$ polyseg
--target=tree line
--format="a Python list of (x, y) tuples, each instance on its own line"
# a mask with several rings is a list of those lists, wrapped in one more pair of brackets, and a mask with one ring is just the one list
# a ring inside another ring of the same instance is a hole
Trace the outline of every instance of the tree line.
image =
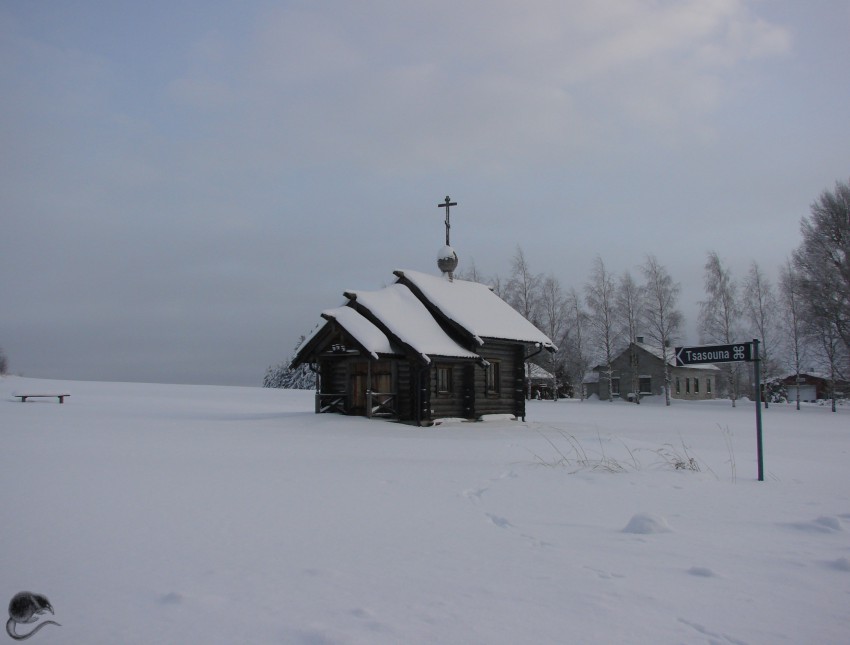
[[(764, 384), (782, 375), (792, 374), (797, 376), (813, 367), (833, 385), (832, 405), (835, 410), (835, 382), (847, 379), (850, 372), (850, 182), (837, 181), (834, 190), (824, 190), (800, 222), (802, 241), (780, 268), (778, 283), (774, 285), (757, 262), (752, 262), (746, 275), (738, 279), (716, 251), (708, 251), (704, 267), (704, 299), (699, 302), (698, 326), (701, 343), (731, 344), (754, 338), (760, 339), (761, 379)], [(565, 288), (554, 274), (535, 273), (520, 245), (512, 258), (509, 278), (480, 275), (474, 265), (457, 277), (490, 284), (496, 293), (550, 337), (559, 348), (544, 366), (575, 395), (583, 397), (582, 379), (590, 369), (599, 366), (602, 377), (613, 380), (612, 361), (641, 337), (660, 352), (670, 353), (674, 344), (681, 339), (685, 319), (679, 307), (680, 285), (655, 255), (647, 255), (634, 273), (629, 270), (614, 276), (600, 255), (595, 258), (587, 281), (582, 286)], [(739, 363), (722, 365), (721, 394), (735, 402), (746, 388)], [(665, 360), (666, 402), (669, 406), (670, 378)], [(638, 383), (632, 383), (632, 392), (639, 392)], [(637, 357), (634, 349), (630, 358), (636, 365)]]
[[(800, 222), (802, 241), (780, 268), (778, 283), (774, 285), (756, 261), (752, 262), (746, 275), (738, 279), (716, 251), (708, 251), (704, 267), (704, 299), (699, 302), (698, 326), (701, 343), (731, 344), (754, 338), (760, 339), (761, 381), (767, 384), (780, 375), (795, 374), (799, 383), (801, 374), (813, 366), (833, 384), (833, 411), (835, 407), (834, 384), (850, 376), (850, 182), (837, 181), (834, 190), (824, 190)], [(596, 366), (612, 387), (614, 359), (640, 337), (664, 355), (681, 339), (685, 319), (679, 307), (681, 286), (654, 254), (647, 255), (636, 271), (613, 275), (600, 255), (595, 258), (587, 281), (579, 287), (565, 287), (553, 273), (536, 273), (519, 245), (512, 259), (508, 278), (481, 275), (473, 263), (468, 270), (455, 272), (457, 278), (489, 284), (497, 294), (551, 338), (559, 348), (544, 366), (554, 375), (554, 396), (558, 397), (559, 383), (574, 395), (584, 398), (583, 379)], [(288, 370), (288, 361), (269, 368), (264, 379), (264, 387), (314, 387), (315, 375), (307, 369)], [(724, 364), (718, 384), (721, 394), (734, 402), (747, 390), (739, 363)], [(670, 373), (664, 360), (666, 404), (670, 403)], [(632, 383), (632, 392), (639, 393), (638, 383)], [(634, 350), (630, 357), (636, 367), (637, 356)], [(797, 387), (797, 408), (801, 404)], [(631, 371), (637, 380), (638, 369)]]

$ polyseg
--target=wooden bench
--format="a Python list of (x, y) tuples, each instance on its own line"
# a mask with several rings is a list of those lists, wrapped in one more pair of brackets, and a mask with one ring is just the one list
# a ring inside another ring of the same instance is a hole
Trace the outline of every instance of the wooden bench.
[(69, 393), (65, 393), (61, 394), (58, 393), (54, 394), (49, 394), (43, 393), (41, 394), (13, 394), (13, 398), (20, 398), (22, 402), (26, 402), (27, 398), (58, 398), (60, 404), (64, 403), (64, 398), (71, 396)]

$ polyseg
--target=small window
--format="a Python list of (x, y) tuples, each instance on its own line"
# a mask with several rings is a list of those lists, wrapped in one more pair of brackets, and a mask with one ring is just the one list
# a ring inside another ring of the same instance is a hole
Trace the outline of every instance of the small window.
[(491, 361), (486, 369), (486, 390), (488, 393), (497, 394), (500, 392), (500, 363)]
[(700, 392), (699, 379), (700, 378), (694, 378), (694, 393), (697, 394)]
[(681, 382), (680, 377), (677, 376), (675, 379), (675, 390), (676, 394), (680, 394), (681, 392)]
[(639, 389), (641, 394), (652, 394), (651, 385), (651, 377), (647, 376), (640, 376), (639, 379)]
[(685, 381), (685, 390), (686, 394), (690, 394), (690, 378), (686, 376)]
[(617, 378), (613, 378), (611, 382), (612, 396), (620, 396), (620, 380), (618, 376)]
[(712, 390), (712, 382), (710, 377), (706, 377), (706, 392), (711, 394)]
[(453, 369), (449, 366), (437, 366), (437, 392), (440, 394), (450, 394), (453, 390)]

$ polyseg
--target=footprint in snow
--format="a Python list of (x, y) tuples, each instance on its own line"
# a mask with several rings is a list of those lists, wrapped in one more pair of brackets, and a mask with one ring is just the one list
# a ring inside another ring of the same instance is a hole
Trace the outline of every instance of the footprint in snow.
[(484, 493), (489, 489), (485, 487), (483, 488), (467, 489), (462, 492), (462, 495), (471, 501), (475, 503), (479, 503)]
[(702, 577), (709, 578), (717, 576), (711, 569), (704, 567), (691, 567), (688, 571), (689, 574), (698, 577)]
[(797, 522), (787, 525), (793, 528), (814, 533), (821, 533), (823, 534), (834, 533), (843, 531), (843, 526), (840, 519), (834, 516), (820, 516), (814, 520), (807, 522)]
[(830, 531), (842, 531), (843, 527), (841, 522), (838, 517), (826, 516), (822, 516), (814, 520), (814, 524), (825, 528)]
[(678, 620), (682, 624), (687, 626), (702, 635), (711, 638), (710, 643), (727, 643), (731, 645), (747, 645), (746, 642), (733, 637), (728, 634), (712, 631), (701, 624), (680, 617)]
[(615, 573), (600, 569), (588, 566), (585, 566), (584, 568), (597, 574), (598, 578), (606, 580), (611, 579), (621, 579), (627, 577), (623, 574)]
[(485, 513), (486, 516), (492, 524), (501, 528), (509, 528), (513, 526), (508, 519), (489, 513)]
[(389, 631), (388, 626), (377, 620), (370, 610), (358, 607), (353, 609), (349, 612), (351, 616), (363, 622), (364, 626), (370, 631), (380, 633)]
[(836, 571), (846, 572), (850, 572), (850, 558), (842, 557), (835, 560), (828, 562), (827, 565), (830, 568)]

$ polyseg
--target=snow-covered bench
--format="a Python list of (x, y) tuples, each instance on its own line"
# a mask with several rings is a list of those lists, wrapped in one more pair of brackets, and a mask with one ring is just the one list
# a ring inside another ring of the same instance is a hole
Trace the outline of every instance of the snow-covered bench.
[(25, 394), (17, 393), (12, 395), (15, 398), (20, 398), (22, 402), (26, 402), (27, 398), (58, 398), (60, 404), (64, 403), (64, 398), (71, 396), (69, 393), (49, 393), (29, 394)]

